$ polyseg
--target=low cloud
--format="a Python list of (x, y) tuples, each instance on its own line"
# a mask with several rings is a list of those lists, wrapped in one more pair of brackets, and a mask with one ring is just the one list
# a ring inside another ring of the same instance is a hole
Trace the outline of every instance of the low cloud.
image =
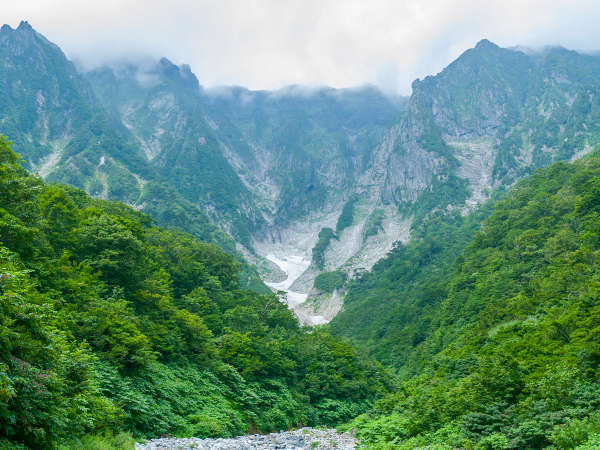
[(0, 17), (14, 27), (21, 20), (27, 20), (39, 31), (62, 47), (70, 58), (77, 58), (88, 68), (133, 55), (165, 56), (176, 63), (189, 63), (203, 86), (242, 85), (254, 89), (275, 89), (294, 84), (328, 85), (342, 87), (371, 83), (389, 91), (409, 93), (412, 80), (436, 73), (465, 50), (484, 37), (504, 46), (528, 46), (559, 45), (577, 50), (594, 51), (600, 46), (600, 2), (588, 0), (492, 0), (485, 2), (474, 0), (445, 1), (349, 0), (342, 1), (298, 0), (193, 0), (188, 1), (136, 0), (22, 0), (18, 2), (1, 2)]

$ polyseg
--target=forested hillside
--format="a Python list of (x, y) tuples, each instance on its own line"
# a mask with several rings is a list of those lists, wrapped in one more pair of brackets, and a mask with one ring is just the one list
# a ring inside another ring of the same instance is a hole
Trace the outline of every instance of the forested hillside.
[(188, 199), (169, 182), (171, 174), (164, 178), (161, 172), (150, 164), (143, 150), (125, 126), (105, 110), (89, 84), (59, 48), (34, 30), (27, 22), (22, 22), (16, 30), (5, 24), (0, 31), (0, 132), (9, 137), (22, 157), (24, 167), (48, 181), (66, 183), (85, 190), (94, 197), (122, 201), (151, 215), (161, 226), (183, 230), (204, 241), (215, 243), (242, 262), (240, 276), (243, 285), (264, 293), (268, 291), (253, 268), (244, 262), (236, 251), (235, 240), (212, 222), (200, 204)]
[[(335, 334), (349, 335), (399, 372), (403, 380), (397, 391), (378, 403), (375, 408), (343, 428), (358, 428), (358, 435), (369, 442), (408, 448), (430, 445), (465, 448), (540, 448), (553, 445), (559, 448), (597, 448), (600, 444), (600, 333), (600, 233), (600, 149), (579, 163), (556, 163), (521, 182), (500, 199), (479, 212), (463, 218), (433, 218), (410, 245), (400, 245), (370, 273), (352, 284), (345, 310), (331, 323)], [(481, 218), (490, 215), (479, 227)]]
[[(139, 438), (170, 434), (182, 436), (224, 436), (289, 428), (301, 424), (338, 424), (366, 411), (377, 397), (391, 389), (390, 379), (382, 367), (324, 331), (300, 329), (295, 317), (275, 296), (240, 290), (237, 276), (240, 264), (213, 244), (198, 241), (190, 235), (155, 227), (151, 218), (123, 204), (94, 199), (76, 188), (44, 182), (23, 170), (18, 156), (10, 150), (8, 142), (2, 137), (0, 151), (0, 445), (16, 447), (20, 444), (33, 448), (81, 448), (98, 441), (121, 448), (131, 445), (130, 433)], [(108, 432), (106, 437), (90, 437)]]

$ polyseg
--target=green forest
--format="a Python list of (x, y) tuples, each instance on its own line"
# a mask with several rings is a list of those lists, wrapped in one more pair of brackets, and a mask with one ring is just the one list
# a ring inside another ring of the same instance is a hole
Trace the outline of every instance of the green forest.
[(238, 275), (240, 263), (214, 245), (202, 242), (185, 233), (157, 228), (150, 217), (122, 204), (92, 198), (76, 188), (58, 184), (47, 184), (26, 172), (5, 138), (0, 143), (0, 448), (132, 448), (134, 440), (169, 434), (179, 436), (229, 436), (252, 432), (264, 432), (306, 425), (335, 426), (369, 410), (375, 399), (392, 390), (393, 380), (380, 365), (324, 330), (299, 328), (296, 317), (274, 296), (239, 289)]
[(592, 155), (574, 163), (557, 163), (522, 181), (508, 192), (500, 193), (480, 210), (468, 216), (435, 214), (422, 223), (409, 244), (399, 245), (369, 273), (350, 283), (345, 309), (330, 325), (335, 335), (353, 336), (356, 343), (396, 372), (399, 381), (393, 392), (377, 402), (373, 409), (340, 428), (347, 430), (355, 429), (364, 442), (378, 448), (467, 448), (488, 449), (523, 448), (596, 449), (600, 445), (600, 147)]

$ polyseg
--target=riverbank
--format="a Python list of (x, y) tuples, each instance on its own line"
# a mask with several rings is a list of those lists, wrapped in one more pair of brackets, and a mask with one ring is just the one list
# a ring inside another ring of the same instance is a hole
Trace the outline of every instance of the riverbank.
[(136, 450), (145, 450), (198, 449), (202, 450), (215, 449), (229, 450), (272, 449), (285, 450), (314, 449), (332, 449), (347, 450), (356, 448), (358, 440), (347, 433), (340, 433), (332, 429), (301, 428), (297, 430), (261, 435), (247, 435), (234, 438), (205, 439), (193, 438), (163, 438), (150, 440), (144, 443), (136, 443)]

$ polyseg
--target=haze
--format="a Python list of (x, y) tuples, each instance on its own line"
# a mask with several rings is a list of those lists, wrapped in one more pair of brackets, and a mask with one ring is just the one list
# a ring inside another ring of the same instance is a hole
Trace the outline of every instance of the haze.
[(86, 67), (93, 67), (109, 61), (144, 56), (167, 57), (176, 63), (188, 63), (204, 86), (240, 85), (255, 89), (273, 89), (292, 84), (327, 85), (345, 87), (371, 83), (391, 92), (409, 94), (412, 80), (436, 73), (466, 49), (485, 37), (502, 46), (532, 46), (557, 45), (588, 52), (597, 50), (600, 37), (600, 4), (596, 1), (494, 1), (484, 2), (473, 0), (444, 1), (352, 0), (345, 1), (321, 0), (227, 0), (213, 1), (105, 0), (101, 1), (59, 0), (22, 0), (0, 4), (1, 21), (16, 27), (21, 20), (28, 20), (35, 29), (63, 48), (69, 57), (79, 61)]

